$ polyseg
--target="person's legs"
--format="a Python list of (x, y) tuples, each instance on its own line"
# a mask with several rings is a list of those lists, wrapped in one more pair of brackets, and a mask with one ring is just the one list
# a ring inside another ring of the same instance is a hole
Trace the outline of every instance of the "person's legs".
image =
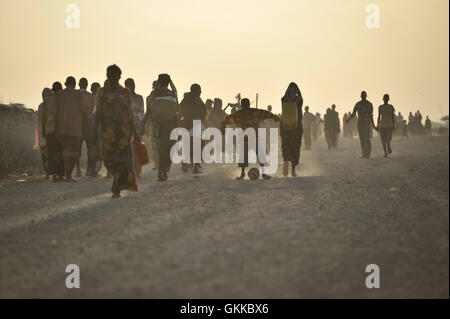
[(386, 141), (388, 153), (391, 154), (392, 152), (391, 144), (392, 138), (393, 130), (392, 128), (388, 128), (386, 134)]
[(309, 150), (310, 148), (311, 150), (311, 143), (312, 145), (311, 136), (311, 129), (306, 129), (304, 132), (304, 137), (305, 149)]
[(142, 171), (142, 166), (140, 162), (137, 154), (136, 149), (133, 143), (132, 144), (133, 162), (134, 167), (136, 174), (137, 177), (139, 177)]
[(55, 134), (50, 134), (46, 136), (48, 155), (48, 174), (52, 176), (52, 182), (58, 182), (58, 176), (61, 177), (64, 173), (64, 169), (61, 169), (62, 162), (60, 158), (61, 149), (59, 143), (56, 138)]
[(171, 161), (170, 158), (170, 151), (172, 143), (171, 144), (170, 135), (172, 126), (169, 124), (164, 123), (164, 124), (159, 125), (158, 134), (158, 142), (159, 164), (158, 181), (167, 181), (167, 173), (169, 169)]
[(77, 158), (79, 155), (80, 150), (79, 148), (81, 144), (80, 139), (75, 137), (66, 137), (68, 136), (62, 138), (63, 155), (64, 161), (64, 167), (66, 179), (67, 182), (73, 182), (72, 175), (73, 170), (75, 166)]
[(242, 168), (241, 169), (241, 173), (239, 177), (237, 177), (238, 180), (242, 180), (245, 176), (245, 168), (249, 166), (248, 161), (248, 153), (249, 149), (248, 147), (248, 143), (243, 143), (243, 147), (242, 151), (238, 153), (238, 162), (239, 160), (238, 167)]
[(370, 126), (368, 124), (365, 128), (365, 153), (367, 158), (369, 158), (371, 154), (371, 138), (372, 130)]
[(153, 157), (155, 164), (153, 169), (159, 169), (159, 161), (158, 142), (157, 129), (153, 123), (150, 127), (150, 134), (152, 149)]
[(76, 177), (80, 177), (82, 176), (81, 172), (80, 163), (80, 158), (82, 155), (82, 145), (84, 140), (83, 137), (80, 141), (79, 152), (78, 156), (77, 156), (75, 161), (76, 165)]
[(379, 129), (380, 137), (383, 148), (385, 154), (384, 157), (386, 157), (388, 156), (387, 143), (387, 135), (386, 128), (381, 128)]
[(47, 146), (41, 146), (39, 149), (44, 172), (45, 172), (46, 177), (47, 179), (49, 175), (48, 170), (48, 150)]
[(370, 127), (369, 125), (364, 123), (358, 122), (358, 133), (359, 135), (362, 152), (362, 157), (367, 158), (369, 158), (371, 150), (370, 133)]
[(66, 182), (72, 182), (76, 181), (72, 178), (72, 173), (75, 166), (75, 164), (77, 157), (75, 156), (64, 156), (64, 164), (65, 172)]
[(282, 145), (281, 145), (283, 161), (283, 176), (287, 176), (288, 175), (288, 171), (289, 161), (287, 147), (287, 132), (282, 129), (280, 129), (280, 134)]

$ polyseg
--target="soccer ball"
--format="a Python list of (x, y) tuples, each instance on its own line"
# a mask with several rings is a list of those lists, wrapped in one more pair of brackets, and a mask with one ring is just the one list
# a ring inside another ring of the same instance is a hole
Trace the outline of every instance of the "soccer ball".
[(248, 171), (248, 177), (252, 180), (257, 180), (259, 177), (260, 173), (258, 168), (253, 168)]

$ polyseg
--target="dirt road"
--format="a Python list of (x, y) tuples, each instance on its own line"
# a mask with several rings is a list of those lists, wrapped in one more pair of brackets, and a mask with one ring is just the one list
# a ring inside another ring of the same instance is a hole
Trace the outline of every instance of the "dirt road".
[[(204, 167), (204, 174), (196, 180), (191, 174), (183, 174), (179, 166), (174, 166), (166, 183), (155, 182), (156, 173), (148, 166), (139, 180), (139, 193), (125, 193), (121, 200), (111, 200), (109, 191), (111, 180), (83, 178), (75, 184), (53, 184), (48, 181), (2, 183), (0, 187), (0, 298), (37, 297), (76, 298), (80, 297), (211, 298), (309, 298), (449, 297), (449, 141), (447, 136), (393, 141), (394, 155), (388, 159), (383, 159), (379, 138), (373, 140), (374, 157), (368, 160), (360, 159), (359, 140), (342, 140), (338, 151), (328, 151), (323, 140), (315, 144), (312, 151), (302, 151), (299, 178), (282, 178), (280, 169), (271, 181), (232, 180), (239, 173), (235, 165), (209, 165)], [(365, 266), (377, 263), (381, 272), (381, 288), (369, 290), (365, 285)], [(67, 264), (79, 264), (81, 276), (81, 289), (66, 289)]]

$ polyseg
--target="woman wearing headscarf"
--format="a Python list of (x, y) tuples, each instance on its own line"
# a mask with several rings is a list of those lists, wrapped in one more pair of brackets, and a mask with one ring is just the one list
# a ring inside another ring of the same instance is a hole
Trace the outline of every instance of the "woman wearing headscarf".
[[(291, 164), (291, 173), (293, 177), (296, 176), (295, 168), (299, 163), (301, 143), (303, 134), (302, 119), (302, 113), (303, 99), (299, 88), (297, 84), (293, 82), (291, 82), (281, 100), (284, 106), (290, 105), (294, 107), (296, 106), (296, 110), (297, 114), (290, 112), (283, 112), (280, 124), (280, 133), (282, 141), (282, 153), (284, 162), (283, 165), (283, 175), (287, 177), (289, 161)], [(283, 109), (287, 109), (283, 107)]]
[(121, 70), (117, 65), (108, 66), (107, 73), (107, 82), (105, 82), (105, 86), (98, 91), (96, 99), (96, 113), (95, 117), (96, 123), (96, 132), (99, 124), (101, 125), (102, 139), (102, 149), (104, 165), (113, 178), (113, 184), (111, 190), (113, 194), (113, 198), (119, 198), (121, 190), (128, 190), (137, 191), (136, 176), (133, 164), (131, 141), (132, 137), (136, 140), (140, 140), (134, 127), (131, 97), (130, 91), (119, 84), (119, 80), (121, 76)]

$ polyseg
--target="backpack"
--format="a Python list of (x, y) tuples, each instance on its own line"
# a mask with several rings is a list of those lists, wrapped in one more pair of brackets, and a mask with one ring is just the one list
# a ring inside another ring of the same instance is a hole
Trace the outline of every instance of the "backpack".
[(165, 96), (163, 97), (157, 97), (152, 99), (149, 106), (150, 108), (152, 122), (161, 123), (177, 120), (178, 104), (175, 97), (169, 96)]

